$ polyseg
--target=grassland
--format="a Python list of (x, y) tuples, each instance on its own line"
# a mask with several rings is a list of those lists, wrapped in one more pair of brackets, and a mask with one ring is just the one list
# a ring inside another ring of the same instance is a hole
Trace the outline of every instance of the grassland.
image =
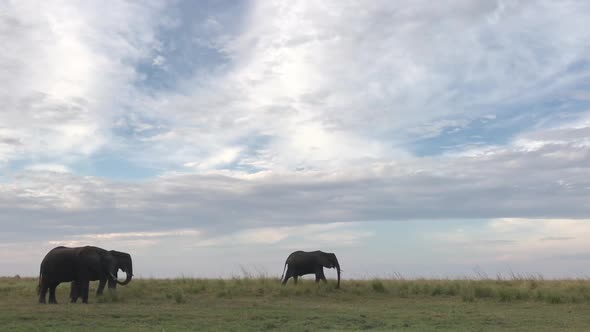
[(299, 285), (280, 286), (278, 280), (269, 278), (203, 279), (138, 279), (110, 294), (98, 298), (92, 293), (89, 305), (67, 303), (69, 284), (63, 284), (58, 287), (58, 305), (41, 305), (37, 303), (36, 280), (28, 278), (0, 278), (0, 331), (179, 331), (196, 330), (219, 331), (259, 331), (272, 330), (315, 331), (324, 330), (427, 331), (431, 330), (480, 331), (510, 330), (521, 331), (588, 331), (590, 327), (590, 280), (550, 280), (528, 279), (496, 280), (343, 280), (341, 289), (334, 289), (334, 282), (318, 285), (309, 280), (300, 281)]

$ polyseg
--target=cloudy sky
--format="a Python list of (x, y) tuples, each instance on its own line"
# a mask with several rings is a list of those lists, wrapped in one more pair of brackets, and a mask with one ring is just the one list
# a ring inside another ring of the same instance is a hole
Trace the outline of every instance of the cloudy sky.
[(280, 276), (286, 256), (294, 250), (322, 250), (338, 254), (346, 278), (405, 276), (434, 277), (539, 273), (549, 278), (590, 276), (590, 1), (233, 1), (109, 1), (48, 1), (0, 0), (0, 275), (37, 275), (44, 253), (58, 245), (77, 246), (91, 244), (132, 253), (136, 275), (144, 277), (229, 277), (246, 273)]

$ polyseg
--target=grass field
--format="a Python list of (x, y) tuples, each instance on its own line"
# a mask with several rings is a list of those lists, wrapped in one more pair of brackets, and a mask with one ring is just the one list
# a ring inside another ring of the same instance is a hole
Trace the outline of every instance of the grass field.
[[(412, 330), (492, 331), (497, 330), (540, 331), (588, 331), (590, 327), (590, 280), (562, 280), (558, 281), (533, 279), (489, 280), (369, 280), (358, 281), (343, 280), (341, 289), (334, 289), (335, 281), (318, 285), (310, 280), (303, 280), (297, 285), (281, 286), (278, 280), (267, 278), (205, 279), (138, 279), (110, 294), (98, 298), (92, 293), (89, 305), (67, 303), (69, 283), (58, 286), (58, 305), (42, 305), (37, 303), (36, 286), (37, 280), (29, 278), (0, 278), (0, 331), (182, 331), (191, 330), (238, 331), (290, 330), (294, 331), (347, 330), (405, 331)], [(93, 282), (91, 292), (97, 286)]]

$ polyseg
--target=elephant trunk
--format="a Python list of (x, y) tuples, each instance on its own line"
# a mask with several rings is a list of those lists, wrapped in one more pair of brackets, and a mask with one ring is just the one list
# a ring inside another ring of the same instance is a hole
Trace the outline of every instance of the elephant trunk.
[(132, 278), (132, 274), (129, 272), (127, 272), (127, 276), (125, 280), (126, 281), (120, 282), (122, 281), (116, 280), (116, 282), (120, 285), (126, 285), (130, 282)]
[(338, 280), (336, 289), (337, 288), (340, 288), (341, 271), (341, 270), (339, 265), (335, 268), (337, 268), (337, 276)]
[(131, 265), (129, 265), (129, 267), (125, 270), (126, 274), (126, 278), (125, 281), (121, 282), (117, 280), (117, 283), (120, 285), (126, 285), (131, 281), (133, 274), (133, 270)]
[(118, 280), (118, 279), (115, 274), (111, 274), (111, 277), (117, 284), (122, 285), (127, 285), (132, 279), (133, 275), (133, 271), (131, 262), (129, 262), (127, 267), (124, 270), (125, 274), (126, 272), (126, 277), (125, 281), (122, 282)]

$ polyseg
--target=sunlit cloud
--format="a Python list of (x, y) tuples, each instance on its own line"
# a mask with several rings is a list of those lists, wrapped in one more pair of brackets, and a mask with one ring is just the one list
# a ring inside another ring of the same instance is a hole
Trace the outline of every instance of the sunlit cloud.
[(66, 166), (58, 164), (34, 164), (29, 166), (25, 169), (32, 171), (46, 171), (60, 173), (68, 173), (72, 171)]
[[(0, 149), (0, 241), (26, 264), (5, 255), (1, 258), (21, 267), (37, 265), (37, 258), (53, 245), (96, 245), (133, 251), (142, 265), (156, 275), (158, 264), (168, 266), (170, 276), (180, 268), (162, 258), (166, 253), (196, 258), (220, 269), (243, 262), (223, 254), (235, 251), (261, 264), (272, 264), (274, 253), (303, 248), (336, 248), (363, 263), (362, 253), (383, 272), (385, 264), (369, 246), (378, 240), (381, 250), (411, 251), (409, 241), (399, 248), (372, 227), (373, 223), (416, 225), (425, 220), (430, 224), (412, 236), (420, 245), (412, 249), (428, 268), (436, 255), (421, 254), (419, 249), (459, 253), (456, 260), (468, 264), (520, 263), (524, 266), (546, 266), (535, 260), (541, 255), (563, 269), (555, 257), (584, 258), (590, 193), (590, 114), (588, 48), (590, 29), (584, 29), (590, 10), (588, 2), (467, 2), (395, 1), (347, 2), (237, 1), (209, 3), (153, 0), (135, 3), (115, 2), (106, 10), (101, 2), (25, 1), (0, 3)], [(475, 220), (470, 226), (442, 230), (436, 226)], [(435, 240), (443, 247), (434, 249), (428, 240)], [(467, 253), (457, 249), (462, 245), (474, 248)], [(17, 253), (20, 242), (28, 255)]]
[[(590, 220), (584, 219), (538, 219), (516, 218), (495, 219), (487, 223), (486, 228), (457, 229), (451, 232), (446, 232), (435, 235), (435, 239), (454, 245), (468, 246), (478, 252), (477, 256), (482, 257), (488, 256), (493, 260), (515, 264), (533, 260), (557, 260), (561, 257), (574, 257), (590, 253), (590, 248), (584, 239), (590, 235)], [(475, 259), (474, 255), (466, 255), (465, 259)]]

